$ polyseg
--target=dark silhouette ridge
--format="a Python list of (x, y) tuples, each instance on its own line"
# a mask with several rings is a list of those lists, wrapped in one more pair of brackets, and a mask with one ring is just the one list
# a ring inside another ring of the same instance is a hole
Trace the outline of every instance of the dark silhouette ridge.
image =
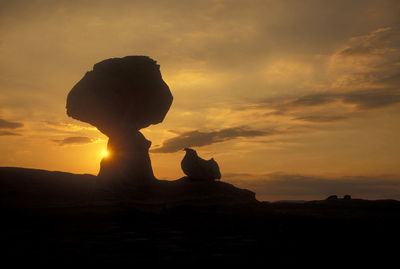
[(193, 182), (180, 179), (174, 181), (158, 180), (149, 184), (120, 184), (119, 180), (114, 188), (110, 188), (109, 181), (89, 174), (81, 175), (62, 172), (10, 167), (0, 167), (0, 193), (1, 201), (8, 206), (15, 206), (25, 208), (37, 207), (44, 208), (48, 207), (83, 206), (95, 206), (99, 204), (117, 204), (124, 203), (136, 206), (144, 206), (149, 205), (161, 208), (182, 205), (214, 205), (256, 204), (260, 203), (255, 199), (255, 193), (251, 191), (237, 188), (231, 184), (224, 182), (200, 181)]
[(183, 171), (187, 176), (189, 180), (198, 181), (213, 181), (216, 179), (221, 179), (221, 174), (217, 162), (212, 158), (209, 160), (205, 160), (199, 157), (195, 150), (189, 148), (185, 148), (186, 153), (184, 157), (181, 162), (181, 167)]
[(111, 155), (102, 159), (99, 173), (100, 177), (112, 177), (133, 182), (147, 182), (155, 180), (148, 151), (151, 144), (138, 130), (162, 122), (172, 103), (173, 98), (168, 86), (163, 80), (160, 71), (160, 66), (153, 60), (146, 56), (128, 56), (123, 58), (114, 58), (105, 60), (95, 64), (92, 71), (87, 72), (83, 78), (76, 84), (68, 94), (66, 107), (68, 115), (76, 119), (92, 124), (110, 138), (107, 148)]
[(314, 264), (324, 268), (325, 263), (341, 265), (351, 262), (371, 265), (371, 258), (381, 266), (391, 258), (396, 262), (398, 251), (394, 246), (399, 242), (400, 201), (388, 200), (337, 199), (333, 201), (269, 202), (257, 202), (250, 193), (223, 182), (175, 181), (159, 181), (155, 184), (145, 184), (123, 189), (114, 194), (113, 190), (103, 187), (107, 180), (91, 175), (83, 175), (13, 167), (0, 167), (0, 207), (1, 211), (0, 236), (3, 244), (2, 255), (2, 264), (45, 265), (108, 265), (129, 265), (136, 266), (140, 263), (181, 264), (203, 264), (207, 266), (220, 262), (224, 264), (269, 265), (277, 263), (297, 266)]
[(333, 202), (338, 201), (348, 201), (352, 200), (352, 199), (351, 195), (347, 194), (346, 195), (345, 194), (341, 200), (337, 195), (332, 195), (326, 198), (325, 200), (329, 202), (329, 201)]
[(0, 205), (2, 220), (0, 224), (0, 236), (2, 240), (2, 263), (33, 265), (108, 265), (130, 265), (137, 266), (139, 262), (167, 264), (203, 264), (208, 266), (212, 263), (257, 265), (288, 264), (297, 266), (314, 264), (324, 268), (325, 263), (341, 265), (351, 262), (370, 265), (372, 260), (382, 265), (389, 261), (396, 262), (398, 251), (394, 246), (399, 242), (400, 202), (393, 200), (379, 200), (373, 201), (358, 199), (326, 201), (278, 202), (255, 202), (249, 199), (250, 195), (224, 182), (173, 181), (160, 181), (156, 184), (136, 185), (114, 195), (112, 191), (102, 187), (104, 180), (92, 175), (82, 175), (33, 169), (0, 167)]

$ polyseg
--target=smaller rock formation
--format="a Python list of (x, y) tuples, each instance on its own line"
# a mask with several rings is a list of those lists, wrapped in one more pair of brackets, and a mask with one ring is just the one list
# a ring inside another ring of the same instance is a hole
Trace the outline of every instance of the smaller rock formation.
[(336, 195), (332, 195), (328, 197), (327, 196), (326, 201), (334, 201), (338, 200), (338, 196)]
[(342, 199), (347, 200), (351, 200), (351, 198), (352, 200), (351, 195), (344, 195), (344, 198)]
[(216, 161), (212, 158), (209, 160), (205, 160), (200, 158), (195, 150), (189, 148), (185, 148), (186, 153), (184, 157), (181, 162), (181, 167), (183, 171), (188, 177), (189, 180), (198, 181), (213, 181), (221, 178), (219, 167)]

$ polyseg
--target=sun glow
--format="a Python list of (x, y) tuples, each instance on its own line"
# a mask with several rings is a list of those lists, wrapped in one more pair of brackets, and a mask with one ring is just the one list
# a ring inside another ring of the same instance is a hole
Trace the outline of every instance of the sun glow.
[(104, 151), (103, 154), (104, 157), (107, 157), (109, 155), (108, 151)]

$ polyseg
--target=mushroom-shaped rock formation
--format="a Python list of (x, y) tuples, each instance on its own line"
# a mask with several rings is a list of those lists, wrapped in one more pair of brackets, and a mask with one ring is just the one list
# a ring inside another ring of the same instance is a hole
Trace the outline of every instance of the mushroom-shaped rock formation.
[(81, 121), (91, 124), (96, 127), (109, 138), (107, 149), (110, 154), (102, 159), (99, 176), (110, 177), (128, 180), (134, 182), (150, 182), (154, 177), (148, 151), (151, 143), (138, 131), (152, 124), (157, 124), (163, 121), (172, 103), (173, 98), (168, 86), (163, 80), (160, 71), (160, 66), (153, 60), (146, 56), (128, 56), (123, 58), (113, 58), (102, 61), (94, 65), (93, 70), (86, 73), (82, 79), (76, 84), (68, 94), (66, 107), (68, 116)]
[(205, 160), (199, 157), (195, 150), (189, 148), (185, 148), (186, 153), (184, 157), (181, 162), (181, 167), (183, 171), (188, 177), (188, 179), (198, 181), (213, 181), (221, 178), (219, 167), (216, 161), (212, 158), (209, 160)]

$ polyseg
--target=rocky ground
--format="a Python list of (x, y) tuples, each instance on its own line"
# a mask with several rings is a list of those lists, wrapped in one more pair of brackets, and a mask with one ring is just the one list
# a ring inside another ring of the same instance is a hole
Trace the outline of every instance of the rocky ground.
[(215, 263), (238, 264), (281, 264), (298, 265), (303, 264), (327, 267), (334, 265), (344, 266), (350, 262), (356, 264), (374, 264), (383, 265), (397, 259), (399, 242), (400, 202), (392, 200), (371, 201), (358, 199), (335, 199), (293, 203), (283, 202), (273, 203), (256, 201), (252, 192), (238, 189), (227, 183), (189, 185), (184, 179), (171, 184), (162, 181), (149, 196), (153, 199), (145, 199), (147, 187), (123, 188), (113, 186), (112, 191), (106, 191), (103, 184), (99, 185), (92, 176), (16, 168), (0, 168), (1, 222), (2, 261), (28, 265), (43, 264), (52, 266), (101, 265), (114, 266), (146, 264), (174, 264), (179, 263), (190, 266)]

